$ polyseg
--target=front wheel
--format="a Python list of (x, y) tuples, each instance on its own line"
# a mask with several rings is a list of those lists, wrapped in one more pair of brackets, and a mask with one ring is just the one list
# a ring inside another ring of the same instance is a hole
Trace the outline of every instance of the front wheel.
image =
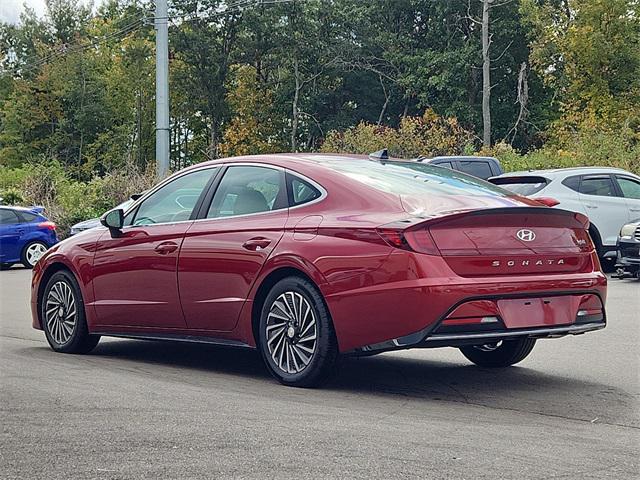
[(310, 387), (318, 385), (334, 371), (338, 355), (337, 341), (330, 316), (320, 293), (312, 283), (300, 277), (288, 277), (275, 284), (265, 299), (260, 318), (259, 333), (260, 351), (271, 374), (282, 383), (289, 386)]
[(42, 326), (48, 342), (54, 351), (66, 353), (88, 353), (97, 345), (100, 337), (89, 334), (85, 315), (84, 305), (80, 289), (73, 275), (67, 271), (59, 271), (52, 276), (47, 283), (42, 298), (40, 309), (40, 317)]
[(529, 355), (535, 344), (536, 340), (532, 338), (522, 338), (514, 340), (506, 340), (495, 343), (482, 345), (461, 347), (460, 350), (465, 357), (475, 364), (482, 367), (499, 368), (507, 367), (515, 364), (521, 361)]

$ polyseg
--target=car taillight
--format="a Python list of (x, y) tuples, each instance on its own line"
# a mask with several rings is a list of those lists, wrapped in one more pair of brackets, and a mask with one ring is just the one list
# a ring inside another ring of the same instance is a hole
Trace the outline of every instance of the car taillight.
[(383, 227), (379, 227), (377, 231), (381, 238), (388, 244), (393, 247), (430, 255), (439, 255), (440, 253), (436, 246), (434, 241), (428, 229), (424, 228), (406, 229)]
[(549, 197), (536, 197), (532, 199), (536, 201), (538, 201), (537, 202), (549, 207), (553, 207), (560, 204), (561, 203), (557, 200), (553, 198)]
[(40, 228), (44, 228), (50, 230), (55, 230), (56, 228), (56, 224), (50, 221), (46, 221), (38, 224), (39, 229)]

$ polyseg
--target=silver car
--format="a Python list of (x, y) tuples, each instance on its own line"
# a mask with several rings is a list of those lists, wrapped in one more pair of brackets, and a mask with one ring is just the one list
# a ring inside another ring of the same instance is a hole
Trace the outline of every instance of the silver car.
[(622, 226), (640, 215), (640, 177), (634, 174), (621, 169), (600, 167), (582, 167), (547, 170), (542, 170), (507, 173), (490, 179), (491, 182), (516, 193), (536, 199), (541, 199), (545, 204), (568, 210), (586, 214), (591, 221), (590, 232), (601, 258), (615, 260), (617, 238)]

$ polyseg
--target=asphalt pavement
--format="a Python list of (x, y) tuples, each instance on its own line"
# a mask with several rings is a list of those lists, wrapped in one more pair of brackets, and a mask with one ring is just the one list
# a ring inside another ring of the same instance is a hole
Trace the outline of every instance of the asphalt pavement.
[(270, 378), (256, 352), (204, 345), (103, 339), (94, 353), (82, 357), (51, 352), (41, 332), (32, 330), (29, 309), (30, 271), (17, 268), (0, 272), (0, 478), (22, 479), (301, 478), (347, 478), (512, 479), (533, 478), (617, 479), (640, 478), (640, 281), (611, 279), (608, 306), (609, 324), (605, 330), (576, 337), (539, 341), (530, 357), (515, 367), (500, 371), (472, 367), (456, 349), (412, 350), (344, 361), (339, 375), (322, 389), (306, 390), (283, 387)]

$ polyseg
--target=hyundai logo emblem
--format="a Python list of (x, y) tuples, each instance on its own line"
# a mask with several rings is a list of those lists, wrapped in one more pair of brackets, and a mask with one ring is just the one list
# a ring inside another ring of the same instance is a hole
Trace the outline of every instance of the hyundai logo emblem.
[(522, 241), (529, 242), (533, 241), (536, 237), (536, 235), (532, 230), (526, 229), (520, 229), (516, 234), (517, 238), (521, 240)]

